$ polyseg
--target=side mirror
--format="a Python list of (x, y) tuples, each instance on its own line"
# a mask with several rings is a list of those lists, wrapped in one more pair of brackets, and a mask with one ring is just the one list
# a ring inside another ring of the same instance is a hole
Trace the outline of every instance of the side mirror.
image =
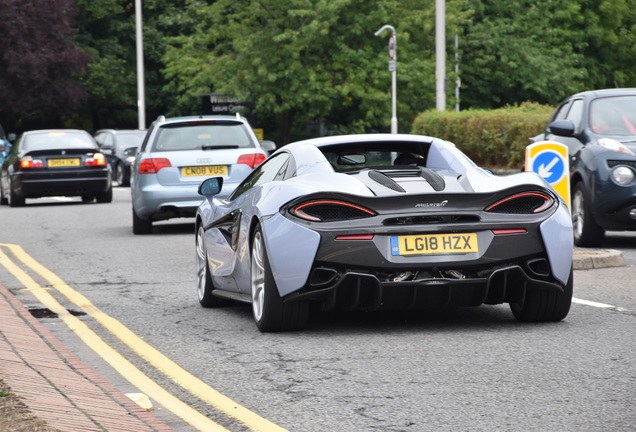
[(549, 132), (558, 136), (569, 137), (573, 136), (575, 133), (575, 127), (574, 123), (570, 120), (566, 120), (562, 119), (563, 120), (556, 120), (547, 127)]
[(198, 190), (199, 195), (208, 197), (216, 195), (221, 191), (223, 183), (223, 177), (213, 177), (205, 180), (199, 185)]
[(128, 147), (123, 151), (123, 155), (126, 156), (135, 156), (137, 152), (137, 147)]
[(259, 141), (262, 148), (266, 151), (271, 154), (272, 153), (276, 150), (276, 144), (272, 141), (268, 140)]

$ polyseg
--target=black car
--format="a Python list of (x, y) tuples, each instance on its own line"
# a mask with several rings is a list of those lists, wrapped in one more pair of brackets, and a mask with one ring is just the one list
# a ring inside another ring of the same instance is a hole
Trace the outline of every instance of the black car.
[(87, 131), (72, 129), (30, 130), (22, 134), (3, 163), (0, 175), (0, 203), (14, 207), (25, 205), (26, 198), (36, 198), (52, 196), (80, 196), (84, 202), (95, 200), (101, 203), (112, 202), (111, 170), (105, 156), (100, 152), (97, 143)]
[(141, 145), (146, 134), (146, 130), (129, 130), (103, 129), (97, 131), (94, 136), (102, 151), (106, 156), (111, 166), (114, 176), (114, 181), (120, 186), (130, 186), (130, 181), (131, 167), (138, 149)]
[(561, 103), (552, 115), (544, 132), (531, 141), (547, 140), (562, 143), (568, 147), (570, 167), (571, 205), (575, 245), (583, 247), (595, 247), (601, 245), (606, 230), (621, 231), (636, 230), (636, 88), (624, 88), (587, 91), (570, 96)]

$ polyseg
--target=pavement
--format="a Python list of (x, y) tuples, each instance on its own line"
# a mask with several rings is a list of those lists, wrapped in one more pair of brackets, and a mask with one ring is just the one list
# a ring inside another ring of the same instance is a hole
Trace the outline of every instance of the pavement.
[[(33, 414), (60, 432), (95, 431), (117, 432), (171, 431), (172, 429), (154, 416), (151, 409), (145, 404), (138, 404), (85, 365), (56, 338), (44, 325), (40, 323), (8, 289), (0, 284), (0, 377), (10, 388), (12, 393), (19, 395)], [(575, 270), (587, 270), (625, 265), (622, 254), (615, 250), (581, 249), (575, 248), (573, 266)]]

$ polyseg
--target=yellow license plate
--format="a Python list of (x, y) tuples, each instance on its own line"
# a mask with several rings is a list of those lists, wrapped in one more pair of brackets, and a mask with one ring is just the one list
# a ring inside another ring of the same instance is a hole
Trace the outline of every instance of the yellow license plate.
[(182, 167), (181, 169), (183, 177), (204, 176), (227, 176), (228, 170), (227, 166), (190, 166), (186, 167)]
[(478, 246), (477, 235), (474, 233), (457, 233), (455, 234), (412, 235), (406, 236), (395, 236), (391, 237), (391, 252), (393, 256), (425, 255), (438, 254), (461, 254), (465, 253), (478, 252)]
[(48, 162), (48, 166), (51, 167), (67, 167), (80, 166), (80, 159), (78, 158), (66, 158), (64, 159), (49, 159)]

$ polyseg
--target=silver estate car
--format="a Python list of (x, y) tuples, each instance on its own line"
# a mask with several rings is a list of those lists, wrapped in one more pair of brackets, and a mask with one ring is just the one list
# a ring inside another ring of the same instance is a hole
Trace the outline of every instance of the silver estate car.
[(202, 198), (198, 193), (198, 185), (208, 177), (219, 176), (224, 178), (223, 188), (218, 197), (222, 198), (229, 195), (240, 182), (260, 164), (275, 147), (270, 141), (262, 147), (247, 120), (239, 115), (212, 115), (168, 118), (160, 116), (150, 127), (136, 157), (131, 174), (132, 220), (134, 234), (150, 234), (153, 230), (153, 222), (184, 217), (194, 217)]

